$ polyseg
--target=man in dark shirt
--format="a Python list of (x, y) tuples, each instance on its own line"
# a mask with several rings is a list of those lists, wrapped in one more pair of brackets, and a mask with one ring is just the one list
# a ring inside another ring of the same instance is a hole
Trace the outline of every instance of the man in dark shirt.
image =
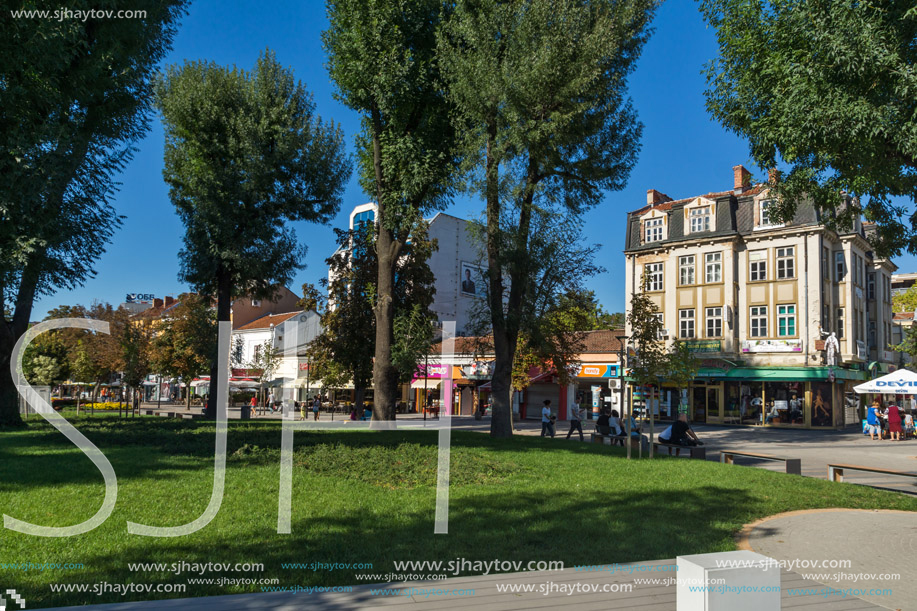
[(700, 441), (687, 422), (687, 414), (680, 414), (677, 420), (673, 423), (671, 435), (669, 443), (675, 445), (691, 446), (704, 445)]

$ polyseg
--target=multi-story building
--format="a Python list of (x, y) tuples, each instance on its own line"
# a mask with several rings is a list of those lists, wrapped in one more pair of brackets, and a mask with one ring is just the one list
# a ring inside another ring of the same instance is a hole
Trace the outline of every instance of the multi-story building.
[[(472, 318), (475, 302), (484, 296), (484, 271), (483, 255), (473, 236), (473, 222), (440, 212), (428, 220), (428, 238), (436, 240), (438, 247), (427, 261), (434, 276), (435, 295), (431, 308), (439, 321), (455, 321), (457, 336), (471, 335)], [(364, 222), (374, 222), (377, 208), (373, 202), (356, 206), (348, 218), (351, 231)], [(329, 284), (332, 279), (329, 269)]]
[[(892, 340), (891, 275), (896, 268), (891, 261), (874, 257), (868, 238), (871, 227), (856, 220), (850, 231), (838, 233), (825, 226), (820, 212), (813, 205), (801, 202), (791, 223), (779, 224), (768, 214), (774, 201), (766, 184), (751, 185), (750, 173), (740, 165), (733, 168), (733, 189), (676, 200), (650, 188), (645, 206), (628, 214), (625, 245), (627, 310), (634, 292), (645, 292), (656, 305), (668, 340), (684, 340), (700, 359), (702, 366), (686, 397), (694, 421), (730, 424), (838, 427), (858, 421), (851, 387), (874, 372), (885, 371), (897, 360), (888, 347)], [(664, 386), (660, 418), (672, 418), (680, 398)], [(828, 349), (836, 345), (836, 364), (828, 361)], [(857, 205), (849, 196), (842, 205)]]

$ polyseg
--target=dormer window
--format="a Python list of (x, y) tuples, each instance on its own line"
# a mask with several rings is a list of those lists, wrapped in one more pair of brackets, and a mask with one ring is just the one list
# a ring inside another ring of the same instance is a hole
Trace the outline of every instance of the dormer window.
[(252, 307), (258, 308), (261, 307), (261, 300), (256, 299), (252, 299), (251, 302)]
[(663, 240), (663, 218), (659, 217), (657, 218), (652, 218), (646, 219), (644, 223), (645, 235), (645, 243), (655, 242)]
[(710, 231), (711, 225), (711, 206), (701, 206), (699, 207), (693, 208), (689, 211), (690, 225), (690, 229), (691, 233)]
[(759, 203), (759, 220), (758, 227), (779, 227), (783, 225), (772, 218), (776, 202), (773, 200), (761, 200)]

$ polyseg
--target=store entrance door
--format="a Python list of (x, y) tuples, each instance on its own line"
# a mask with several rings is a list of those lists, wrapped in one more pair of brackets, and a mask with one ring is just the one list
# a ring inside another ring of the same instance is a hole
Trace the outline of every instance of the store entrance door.
[(691, 419), (695, 422), (705, 423), (707, 420), (707, 410), (706, 406), (707, 402), (707, 389), (705, 385), (694, 385), (692, 393), (692, 410), (693, 416)]
[(714, 422), (720, 422), (722, 419), (722, 384), (695, 384), (691, 392), (692, 404), (692, 421), (701, 423)]

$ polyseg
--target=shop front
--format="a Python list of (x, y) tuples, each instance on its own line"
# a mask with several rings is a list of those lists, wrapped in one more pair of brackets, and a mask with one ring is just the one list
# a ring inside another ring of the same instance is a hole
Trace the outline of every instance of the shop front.
[(753, 367), (736, 367), (726, 370), (702, 370), (689, 388), (690, 412), (692, 421), (714, 424), (800, 428), (835, 428), (857, 422), (855, 404), (851, 410), (847, 396), (851, 386), (866, 378), (866, 373), (862, 371), (821, 367), (791, 367), (775, 368)]
[(587, 419), (597, 419), (601, 408), (617, 409), (620, 414), (620, 394), (618, 383), (619, 372), (617, 363), (598, 363), (584, 363), (578, 366), (573, 384), (574, 397), (576, 401), (584, 411)]

